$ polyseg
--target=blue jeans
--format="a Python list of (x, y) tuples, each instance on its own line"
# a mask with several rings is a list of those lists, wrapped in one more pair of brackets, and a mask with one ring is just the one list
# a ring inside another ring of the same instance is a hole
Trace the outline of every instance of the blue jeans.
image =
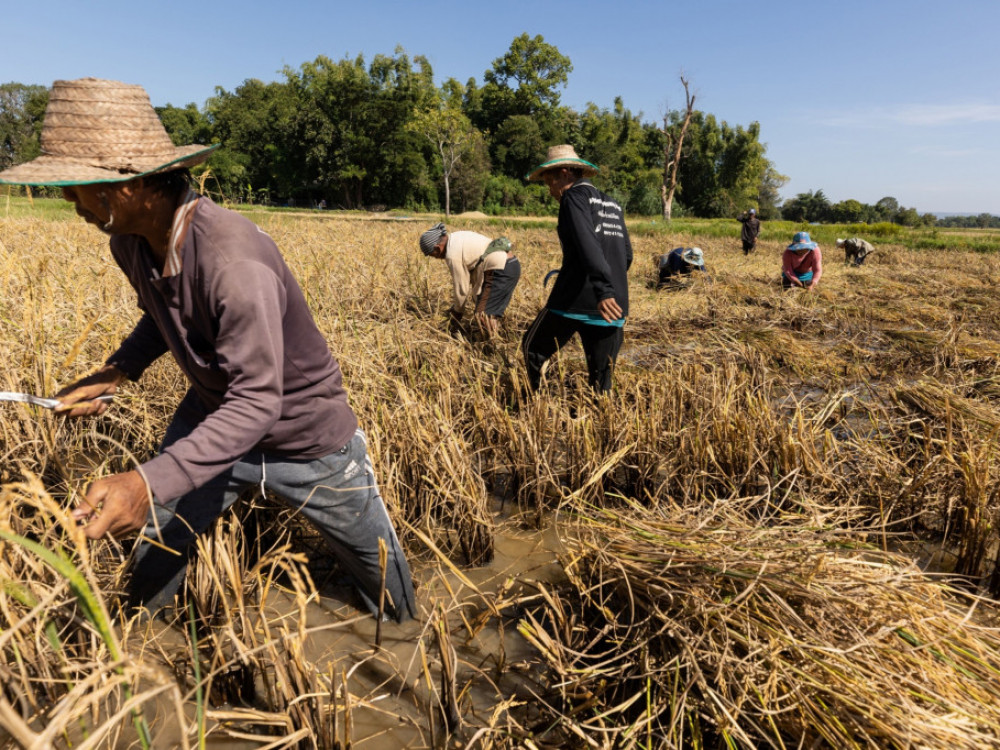
[[(379, 539), (384, 539), (388, 551), (385, 612), (399, 622), (417, 614), (410, 570), (377, 487), (364, 433), (359, 429), (343, 449), (315, 460), (298, 460), (269, 455), (255, 448), (229, 469), (198, 489), (164, 504), (156, 502), (143, 534), (180, 553), (176, 555), (144, 540), (137, 545), (129, 593), (129, 608), (145, 607), (153, 614), (172, 603), (184, 579), (188, 562), (195, 550), (195, 540), (249, 488), (262, 487), (302, 514), (319, 530), (336, 560), (353, 579), (368, 609), (377, 614), (380, 588)], [(194, 430), (194, 426), (175, 415), (161, 446), (161, 451)]]

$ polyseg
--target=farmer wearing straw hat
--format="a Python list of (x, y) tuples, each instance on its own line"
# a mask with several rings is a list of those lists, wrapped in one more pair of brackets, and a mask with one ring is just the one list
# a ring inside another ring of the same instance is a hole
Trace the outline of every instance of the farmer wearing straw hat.
[(545, 182), (551, 195), (560, 201), (557, 230), (562, 250), (562, 263), (547, 302), (523, 337), (522, 348), (532, 389), (538, 389), (544, 364), (576, 334), (580, 336), (586, 357), (589, 384), (599, 393), (610, 392), (613, 368), (623, 340), (623, 326), (628, 313), (627, 271), (632, 262), (633, 252), (620, 206), (593, 186), (588, 178), (598, 172), (598, 167), (578, 157), (571, 145), (549, 147), (546, 160), (527, 176), (528, 180)]
[(795, 234), (792, 242), (783, 253), (782, 268), (782, 282), (783, 288), (788, 289), (794, 287), (803, 288), (810, 292), (815, 288), (822, 275), (822, 260), (820, 247), (817, 243), (812, 241), (808, 232), (801, 231)]
[(379, 540), (388, 548), (386, 612), (400, 621), (415, 613), (410, 571), (377, 488), (363, 433), (347, 400), (340, 371), (310, 313), (302, 292), (270, 237), (244, 217), (220, 207), (190, 188), (187, 167), (205, 160), (213, 146), (174, 147), (141, 86), (90, 78), (54, 83), (41, 134), (42, 157), (0, 173), (0, 183), (58, 186), (83, 218), (110, 235), (111, 253), (135, 290), (142, 315), (132, 332), (99, 370), (64, 389), (59, 396), (69, 417), (102, 414), (108, 405), (92, 399), (115, 391), (125, 379), (136, 380), (160, 356), (170, 351), (191, 385), (168, 428), (158, 455), (134, 470), (95, 481), (73, 514), (90, 538), (119, 537), (146, 528), (136, 550), (128, 604), (154, 612), (171, 603), (181, 584), (197, 537), (246, 490), (258, 487), (280, 497), (318, 527), (336, 557), (356, 583), (367, 606), (377, 612), (380, 590)]
[(690, 248), (679, 247), (660, 256), (658, 260), (658, 278), (657, 289), (661, 288), (666, 285), (678, 283), (682, 277), (689, 277), (694, 270), (706, 272), (702, 249), (696, 247)]
[(419, 239), (419, 246), (425, 256), (444, 260), (452, 274), (453, 286), (453, 304), (450, 310), (450, 325), (452, 330), (459, 329), (465, 306), (470, 295), (475, 297), (474, 312), (475, 319), (484, 336), (490, 338), (496, 333), (521, 274), (520, 262), (513, 252), (511, 243), (505, 236), (492, 240), (487, 236), (471, 231), (448, 233), (443, 223), (438, 223), (423, 233)]

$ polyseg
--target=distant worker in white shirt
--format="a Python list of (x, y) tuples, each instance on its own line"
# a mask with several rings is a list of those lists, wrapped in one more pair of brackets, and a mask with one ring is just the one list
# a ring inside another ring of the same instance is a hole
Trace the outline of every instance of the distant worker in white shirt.
[(864, 262), (868, 255), (874, 252), (875, 248), (868, 242), (860, 238), (839, 239), (836, 240), (837, 246), (845, 249), (845, 264), (851, 263), (856, 267), (861, 266)]
[(521, 274), (520, 262), (514, 254), (509, 239), (502, 237), (492, 240), (487, 236), (471, 231), (448, 233), (443, 223), (439, 223), (422, 234), (418, 243), (424, 255), (445, 260), (452, 274), (454, 287), (454, 297), (450, 315), (450, 326), (453, 331), (460, 329), (465, 307), (470, 296), (474, 298), (474, 318), (484, 337), (489, 338), (495, 335)]

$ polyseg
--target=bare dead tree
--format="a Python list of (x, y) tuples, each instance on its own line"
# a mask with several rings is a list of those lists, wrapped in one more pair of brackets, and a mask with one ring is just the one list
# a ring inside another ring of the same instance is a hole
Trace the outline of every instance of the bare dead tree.
[(683, 143), (693, 113), (695, 97), (689, 90), (689, 81), (681, 74), (680, 80), (684, 88), (686, 104), (684, 117), (679, 132), (675, 132), (677, 127), (671, 127), (669, 123), (669, 113), (664, 115), (662, 131), (665, 137), (664, 144), (664, 164), (663, 181), (661, 187), (661, 198), (663, 218), (667, 222), (671, 221), (672, 204), (677, 184), (677, 176)]

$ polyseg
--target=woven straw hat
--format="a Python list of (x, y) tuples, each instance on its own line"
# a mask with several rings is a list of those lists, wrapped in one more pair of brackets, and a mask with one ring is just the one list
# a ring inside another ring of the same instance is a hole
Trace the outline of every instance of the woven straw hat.
[(530, 181), (539, 181), (543, 173), (551, 169), (563, 167), (573, 167), (582, 169), (585, 176), (592, 176), (598, 172), (599, 168), (595, 165), (578, 157), (572, 145), (556, 145), (548, 148), (546, 160), (525, 177)]
[(84, 78), (71, 81), (55, 81), (51, 90), (41, 135), (42, 155), (31, 161), (0, 172), (0, 183), (57, 186), (127, 181), (143, 175), (191, 166), (204, 161), (216, 146), (191, 145), (178, 147), (174, 146), (142, 87), (108, 80)]

